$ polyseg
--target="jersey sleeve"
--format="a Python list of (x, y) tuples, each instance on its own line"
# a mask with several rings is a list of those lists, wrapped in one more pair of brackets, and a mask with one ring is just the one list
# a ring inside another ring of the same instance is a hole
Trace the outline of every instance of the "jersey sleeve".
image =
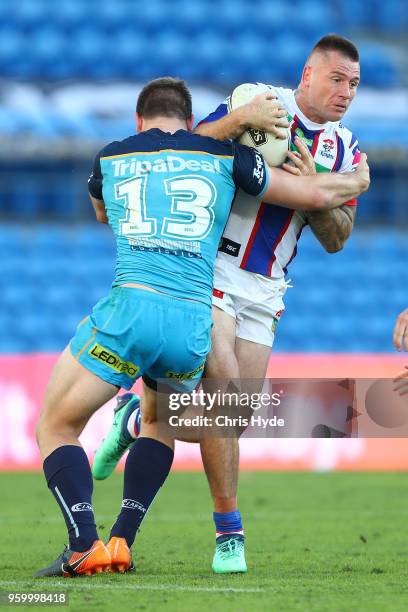
[(236, 186), (242, 189), (250, 195), (261, 198), (268, 186), (269, 182), (269, 169), (263, 157), (256, 149), (243, 145), (237, 143), (233, 143), (234, 152), (233, 173), (233, 179)]
[(99, 200), (103, 200), (102, 189), (102, 178), (103, 180), (101, 169), (100, 160), (103, 150), (101, 150), (96, 156), (94, 161), (92, 173), (89, 177), (88, 182), (88, 190), (91, 195), (95, 198)]
[(228, 99), (218, 106), (216, 110), (211, 113), (206, 117), (200, 121), (197, 125), (198, 126), (208, 123), (211, 123), (220, 119), (226, 115), (228, 114)]
[[(348, 146), (345, 146), (345, 151), (343, 161), (340, 167), (339, 172), (350, 172), (355, 171), (359, 163), (361, 158), (361, 154), (358, 142), (355, 136), (350, 132), (350, 141)], [(357, 206), (357, 199), (355, 198), (345, 203), (345, 205), (352, 206)]]

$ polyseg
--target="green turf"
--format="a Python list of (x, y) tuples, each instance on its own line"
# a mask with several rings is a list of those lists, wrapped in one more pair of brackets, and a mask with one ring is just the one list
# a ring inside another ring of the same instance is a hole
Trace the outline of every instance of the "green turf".
[[(186, 610), (237, 611), (278, 610), (395, 611), (408, 610), (408, 477), (404, 474), (343, 474), (245, 473), (241, 475), (240, 506), (246, 528), (248, 574), (231, 576), (213, 575), (210, 569), (213, 551), (214, 533), (207, 487), (201, 474), (172, 474), (149, 514), (138, 537), (134, 552), (138, 571), (133, 575), (107, 575), (69, 580), (31, 580), (32, 572), (53, 560), (61, 551), (65, 542), (65, 532), (55, 504), (40, 474), (0, 474), (1, 495), (0, 534), (1, 542), (0, 589), (27, 591), (48, 589), (69, 591), (71, 610)], [(96, 484), (94, 504), (101, 537), (106, 537), (118, 507), (121, 490), (121, 475), (116, 475), (107, 481)]]

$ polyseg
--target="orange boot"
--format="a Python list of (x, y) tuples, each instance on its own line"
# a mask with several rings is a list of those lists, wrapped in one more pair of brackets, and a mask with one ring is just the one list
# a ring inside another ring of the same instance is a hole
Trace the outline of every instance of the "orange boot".
[(133, 570), (135, 569), (133, 564), (131, 552), (126, 542), (125, 538), (119, 537), (112, 537), (106, 546), (111, 556), (111, 571), (115, 573), (122, 573)]
[(53, 577), (57, 576), (72, 577), (79, 575), (91, 575), (100, 573), (110, 571), (111, 560), (109, 551), (101, 540), (96, 540), (87, 551), (79, 552), (71, 550), (66, 547), (61, 555), (49, 566), (37, 572), (34, 577)]

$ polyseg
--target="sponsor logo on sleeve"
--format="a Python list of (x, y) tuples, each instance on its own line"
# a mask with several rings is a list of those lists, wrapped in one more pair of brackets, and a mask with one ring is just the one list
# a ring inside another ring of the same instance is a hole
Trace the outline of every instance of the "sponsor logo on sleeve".
[(264, 181), (265, 169), (264, 162), (262, 156), (258, 154), (255, 155), (255, 160), (256, 166), (253, 171), (253, 175), (258, 181), (258, 185), (262, 186)]

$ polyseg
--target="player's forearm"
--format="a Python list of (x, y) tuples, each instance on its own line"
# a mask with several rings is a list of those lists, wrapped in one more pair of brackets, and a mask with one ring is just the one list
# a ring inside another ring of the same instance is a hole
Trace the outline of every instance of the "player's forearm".
[(299, 180), (313, 179), (317, 182), (315, 186), (318, 188), (319, 196), (316, 206), (310, 205), (304, 209), (309, 210), (329, 210), (340, 206), (349, 201), (359, 197), (362, 193), (368, 189), (370, 182), (368, 166), (362, 167), (361, 171), (342, 173), (319, 174), (312, 177), (299, 177)]
[(346, 241), (349, 237), (353, 228), (355, 213), (355, 207), (347, 205), (340, 206), (342, 207), (327, 211), (308, 211), (306, 215), (310, 226), (314, 234), (328, 253), (334, 253), (342, 249)]
[(218, 120), (208, 123), (201, 124), (195, 128), (194, 132), (204, 136), (208, 136), (219, 140), (238, 139), (248, 126), (244, 107), (237, 109)]
[(318, 174), (311, 176), (295, 176), (276, 168), (269, 168), (269, 185), (263, 196), (264, 202), (278, 205), (297, 210), (301, 209), (305, 211), (325, 211), (336, 208), (352, 199), (357, 197), (369, 187), (369, 176), (358, 172), (339, 174)]

